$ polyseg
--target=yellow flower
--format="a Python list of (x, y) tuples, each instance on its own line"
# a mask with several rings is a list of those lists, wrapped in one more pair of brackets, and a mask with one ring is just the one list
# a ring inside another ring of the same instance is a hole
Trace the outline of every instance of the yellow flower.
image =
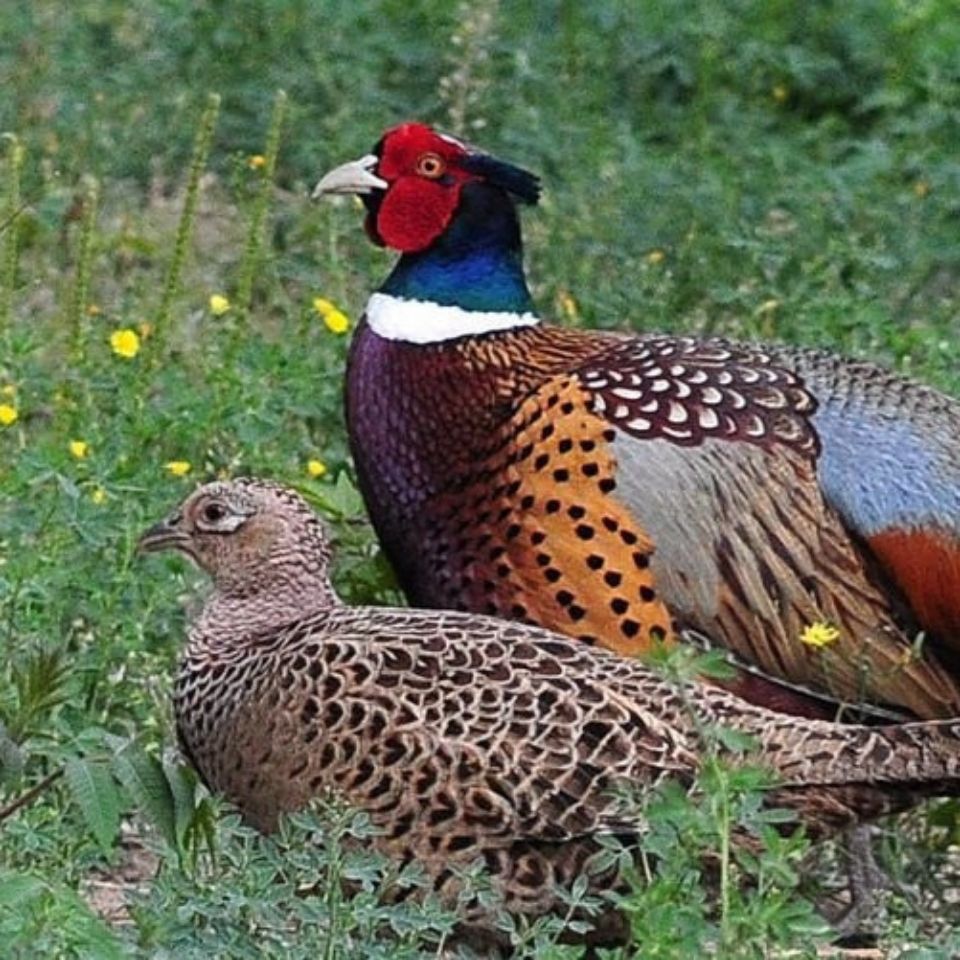
[(263, 155), (255, 154), (248, 157), (248, 165), (250, 169), (257, 170), (262, 169), (266, 164), (266, 159)]
[(231, 306), (229, 299), (225, 296), (221, 294), (212, 294), (209, 299), (209, 307), (212, 314), (217, 317), (223, 316), (229, 310)]
[(86, 314), (91, 317), (95, 317), (100, 315), (102, 311), (98, 305), (94, 303), (90, 303), (86, 308)]
[(330, 301), (320, 297), (315, 297), (312, 302), (314, 310), (320, 315), (328, 329), (335, 334), (344, 334), (349, 330), (350, 322), (347, 316), (343, 313)]
[(771, 91), (771, 95), (776, 102), (782, 104), (789, 98), (789, 90), (784, 84), (776, 84)]
[(924, 180), (919, 180), (914, 183), (913, 188), (914, 194), (921, 199), (925, 198), (930, 193), (930, 184)]
[(191, 465), (188, 461), (180, 460), (166, 462), (165, 469), (172, 475), (178, 477), (182, 477), (189, 473), (191, 469)]
[(91, 499), (95, 505), (101, 505), (107, 500), (107, 494), (103, 487), (97, 486), (91, 492)]
[(126, 359), (131, 359), (136, 356), (140, 349), (140, 337), (137, 332), (129, 328), (124, 328), (113, 332), (110, 337), (110, 344), (112, 349), (115, 354)]
[(16, 422), (19, 416), (18, 410), (14, 406), (7, 404), (0, 404), (0, 426), (9, 426)]
[(86, 459), (89, 449), (88, 443), (82, 440), (74, 440), (69, 443), (69, 450), (72, 456), (77, 459)]
[(661, 249), (654, 249), (647, 254), (645, 258), (647, 263), (653, 265), (657, 265), (661, 263), (665, 260), (666, 254)]
[(307, 471), (310, 476), (314, 478), (319, 478), (323, 476), (327, 473), (327, 468), (323, 461), (316, 459), (310, 459), (307, 463)]
[(822, 648), (833, 644), (840, 639), (840, 632), (837, 627), (827, 622), (819, 621), (807, 626), (800, 635), (800, 641), (806, 645), (815, 648)]

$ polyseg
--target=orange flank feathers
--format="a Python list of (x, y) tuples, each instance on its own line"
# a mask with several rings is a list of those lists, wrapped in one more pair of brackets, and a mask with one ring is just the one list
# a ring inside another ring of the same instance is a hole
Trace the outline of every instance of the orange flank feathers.
[(899, 585), (924, 628), (935, 634), (946, 646), (960, 653), (960, 539), (945, 531), (916, 530), (908, 531), (892, 529), (870, 537), (869, 544)]
[[(613, 495), (615, 466), (609, 425), (587, 408), (588, 394), (573, 376), (551, 378), (521, 404), (507, 427), (508, 442), (486, 461), (478, 482), (464, 490), (461, 502), (473, 509), (461, 512), (459, 528), (476, 558), (463, 579), (469, 607), (535, 623), (628, 656), (644, 655), (653, 645), (674, 640), (670, 615), (657, 591), (649, 561), (654, 544)], [(490, 485), (491, 475), (501, 481)]]

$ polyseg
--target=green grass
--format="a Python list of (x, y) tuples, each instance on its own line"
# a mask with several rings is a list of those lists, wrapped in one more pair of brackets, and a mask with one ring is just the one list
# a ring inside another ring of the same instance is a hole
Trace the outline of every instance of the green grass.
[[(353, 204), (310, 206), (305, 196), (324, 169), (368, 150), (385, 126), (413, 116), (445, 125), (544, 176), (544, 204), (524, 215), (533, 291), (544, 313), (587, 325), (778, 338), (873, 357), (954, 393), (960, 392), (960, 160), (960, 21), (950, 0), (788, 3), (784, 0), (462, 4), (390, 0), (321, 4), (300, 0), (84, 0), (68, 6), (48, 0), (10, 0), (0, 12), (0, 132), (0, 205), (17, 216), (0, 238), (0, 398), (19, 418), (0, 430), (0, 663), (0, 808), (77, 757), (110, 783), (118, 745), (134, 739), (146, 758), (171, 750), (170, 681), (197, 577), (174, 560), (142, 562), (133, 556), (134, 539), (199, 480), (220, 474), (258, 473), (302, 486), (325, 508), (341, 545), (337, 584), (351, 601), (397, 601), (352, 487), (339, 399), (347, 338), (330, 332), (310, 304), (322, 295), (355, 317), (391, 258), (366, 242)], [(171, 773), (183, 794), (173, 832), (154, 831), (165, 869), (138, 922), (117, 938), (89, 917), (75, 893), (95, 866), (117, 861), (119, 818), (146, 803), (127, 787), (107, 813), (83, 802), (75, 780), (59, 779), (0, 826), (0, 929), (23, 957), (40, 942), (51, 956), (153, 955), (180, 896), (204, 911), (216, 909), (192, 885), (189, 857), (209, 842), (203, 802)], [(954, 806), (887, 828), (888, 862), (910, 884), (939, 871), (958, 827)], [(674, 873), (636, 909), (666, 940), (677, 905), (693, 903), (691, 875)], [(900, 945), (938, 937), (914, 904), (894, 899), (887, 937)], [(221, 97), (205, 170), (190, 195), (191, 157), (210, 94)], [(251, 155), (271, 154), (268, 134), (279, 88), (288, 97), (274, 170), (249, 164)], [(223, 883), (242, 896), (242, 871), (229, 866), (251, 840), (223, 835)], [(113, 354), (109, 336), (120, 329), (147, 330), (136, 357)], [(219, 318), (208, 307), (212, 293), (229, 296), (234, 307)], [(193, 222), (180, 219), (188, 195), (198, 202)], [(708, 923), (697, 913), (690, 936), (707, 937)], [(164, 465), (189, 461), (190, 473), (177, 478)], [(307, 474), (310, 459), (326, 464), (325, 477)], [(69, 450), (78, 439), (89, 445), (82, 459)], [(757, 914), (752, 930), (780, 923)], [(774, 903), (765, 892), (748, 909)]]

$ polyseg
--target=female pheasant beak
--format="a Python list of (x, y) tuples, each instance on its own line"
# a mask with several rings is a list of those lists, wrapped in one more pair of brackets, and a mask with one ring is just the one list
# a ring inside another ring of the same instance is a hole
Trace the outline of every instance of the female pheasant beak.
[(366, 195), (377, 189), (386, 190), (389, 184), (372, 172), (378, 163), (378, 157), (372, 153), (357, 160), (342, 164), (327, 173), (317, 184), (310, 197), (315, 200), (329, 194), (349, 194)]
[(179, 526), (182, 519), (182, 514), (178, 512), (163, 520), (153, 525), (142, 534), (138, 540), (136, 549), (137, 553), (150, 553), (173, 549), (183, 550), (191, 539), (190, 534)]

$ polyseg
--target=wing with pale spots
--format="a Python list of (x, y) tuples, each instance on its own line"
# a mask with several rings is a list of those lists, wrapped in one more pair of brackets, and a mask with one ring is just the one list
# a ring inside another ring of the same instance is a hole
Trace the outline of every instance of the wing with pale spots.
[(794, 373), (773, 364), (767, 353), (718, 340), (700, 341), (691, 338), (645, 337), (621, 340), (577, 371), (582, 384), (592, 395), (592, 408), (623, 432), (642, 439), (663, 438), (678, 445), (694, 446), (713, 438), (768, 447), (779, 444), (812, 456), (817, 452), (817, 439), (809, 419), (816, 403)]

